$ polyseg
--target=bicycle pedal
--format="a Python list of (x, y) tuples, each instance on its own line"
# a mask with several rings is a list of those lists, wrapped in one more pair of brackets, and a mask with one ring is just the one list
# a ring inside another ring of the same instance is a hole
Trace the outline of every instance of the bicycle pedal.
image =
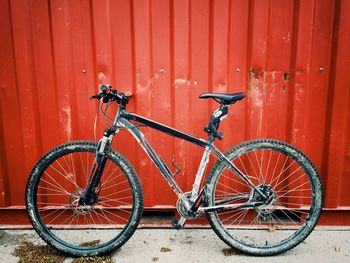
[(172, 221), (172, 226), (177, 230), (181, 230), (179, 229), (184, 228), (185, 223), (186, 219), (182, 217), (179, 219), (173, 218)]

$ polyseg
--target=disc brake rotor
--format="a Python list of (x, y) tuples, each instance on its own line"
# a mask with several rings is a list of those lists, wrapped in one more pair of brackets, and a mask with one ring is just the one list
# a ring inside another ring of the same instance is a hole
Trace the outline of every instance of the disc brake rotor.
[(69, 203), (70, 207), (74, 212), (74, 213), (82, 215), (91, 213), (94, 209), (94, 205), (79, 205), (79, 199), (83, 193), (84, 193), (82, 189), (77, 189), (69, 195)]
[[(266, 204), (259, 205), (254, 207), (255, 211), (259, 214), (261, 214), (265, 215), (273, 213), (276, 209), (278, 205), (278, 197), (271, 185), (267, 184), (262, 184), (257, 186), (257, 188), (265, 194), (270, 201)], [(253, 202), (259, 202), (264, 201), (262, 197), (254, 190), (253, 189), (252, 197), (250, 201)]]

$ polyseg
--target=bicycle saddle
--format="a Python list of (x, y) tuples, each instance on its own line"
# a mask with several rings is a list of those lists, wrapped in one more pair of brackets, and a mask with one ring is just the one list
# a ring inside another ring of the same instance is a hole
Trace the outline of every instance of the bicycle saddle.
[(237, 101), (241, 100), (245, 97), (245, 93), (244, 92), (240, 92), (238, 93), (227, 94), (223, 93), (204, 93), (199, 96), (199, 98), (204, 99), (208, 98), (212, 98), (217, 101), (220, 102), (219, 100), (223, 101), (226, 104), (232, 104), (236, 102)]

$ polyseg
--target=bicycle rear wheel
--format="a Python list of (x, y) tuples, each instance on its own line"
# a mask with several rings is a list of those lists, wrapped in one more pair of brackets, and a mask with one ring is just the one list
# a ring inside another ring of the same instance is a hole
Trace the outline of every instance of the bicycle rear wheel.
[[(263, 193), (271, 197), (271, 201), (267, 204), (257, 206), (217, 211), (207, 212), (208, 220), (216, 233), (227, 245), (246, 253), (264, 256), (278, 254), (295, 247), (309, 235), (317, 223), (322, 208), (322, 186), (316, 169), (309, 159), (296, 148), (286, 143), (275, 140), (261, 139), (242, 143), (228, 151), (226, 155)], [(208, 175), (208, 206), (223, 204), (240, 204), (259, 201), (260, 196), (244, 181), (230, 170), (224, 161), (219, 160)]]
[(89, 179), (89, 175), (95, 159), (96, 143), (85, 141), (76, 141), (59, 146), (47, 153), (36, 165), (32, 171), (27, 185), (26, 198), (27, 213), (37, 233), (50, 245), (64, 253), (75, 256), (89, 256), (106, 254), (123, 245), (132, 235), (136, 229), (140, 219), (143, 207), (143, 196), (140, 182), (133, 168), (122, 155), (107, 147), (105, 151), (107, 160), (98, 189), (98, 202), (93, 205), (79, 205), (78, 201), (86, 186)]

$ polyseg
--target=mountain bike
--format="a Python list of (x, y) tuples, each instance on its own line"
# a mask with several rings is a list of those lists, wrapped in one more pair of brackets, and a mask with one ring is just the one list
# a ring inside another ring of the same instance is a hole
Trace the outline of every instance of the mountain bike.
[[(264, 256), (282, 253), (301, 243), (313, 230), (319, 218), (323, 200), (322, 187), (317, 170), (310, 160), (298, 149), (284, 142), (272, 139), (257, 139), (244, 142), (223, 153), (214, 145), (216, 139), (223, 140), (223, 135), (219, 130), (220, 123), (228, 114), (228, 107), (246, 97), (244, 93), (223, 94), (207, 93), (200, 95), (201, 99), (212, 98), (219, 104), (217, 109), (211, 114), (208, 126), (203, 129), (209, 135), (207, 140), (201, 139), (133, 113), (127, 111), (126, 107), (132, 96), (131, 92), (119, 92), (108, 85), (100, 85), (100, 92), (92, 97), (105, 107), (104, 114), (111, 103), (118, 103), (118, 109), (115, 116), (98, 143), (89, 141), (75, 141), (66, 143), (51, 150), (40, 159), (31, 172), (26, 189), (26, 209), (33, 227), (43, 240), (61, 252), (74, 256), (89, 256), (106, 254), (122, 246), (134, 233), (139, 223), (143, 209), (143, 192), (139, 178), (133, 167), (125, 157), (110, 147), (113, 139), (121, 130), (129, 131), (159, 170), (178, 198), (176, 205), (180, 218), (172, 222), (175, 228), (183, 228), (186, 220), (198, 218), (205, 213), (211, 226), (215, 232), (226, 244), (239, 251), (250, 254)], [(183, 192), (174, 178), (180, 169), (175, 165), (176, 171), (172, 171), (156, 152), (140, 130), (140, 126), (149, 127), (194, 144), (204, 149), (191, 191)], [(206, 182), (202, 182), (205, 169), (212, 154), (217, 158), (207, 177)]]

